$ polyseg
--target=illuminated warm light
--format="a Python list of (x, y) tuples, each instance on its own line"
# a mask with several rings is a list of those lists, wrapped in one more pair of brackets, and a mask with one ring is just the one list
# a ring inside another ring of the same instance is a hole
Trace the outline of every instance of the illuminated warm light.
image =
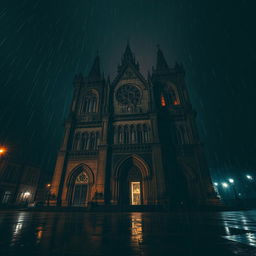
[(37, 229), (37, 243), (39, 243), (42, 238), (43, 232), (43, 227), (39, 226)]
[(164, 108), (166, 105), (166, 104), (164, 96), (162, 94), (161, 99), (161, 104)]
[(140, 205), (141, 203), (140, 187), (140, 182), (131, 182), (131, 193), (132, 205)]
[(7, 149), (3, 147), (0, 147), (0, 155), (2, 155), (6, 153)]
[(49, 188), (50, 186), (51, 188), (51, 184), (50, 184), (45, 185)]
[(229, 187), (229, 186), (225, 181), (224, 183), (223, 181), (222, 186), (225, 188)]
[(176, 99), (173, 104), (176, 105), (178, 105), (178, 101)]
[(25, 198), (28, 198), (30, 196), (30, 192), (25, 192), (24, 195)]
[(250, 180), (253, 180), (253, 177), (250, 175), (246, 175), (246, 178)]
[(234, 183), (234, 179), (230, 178), (228, 179), (230, 183)]

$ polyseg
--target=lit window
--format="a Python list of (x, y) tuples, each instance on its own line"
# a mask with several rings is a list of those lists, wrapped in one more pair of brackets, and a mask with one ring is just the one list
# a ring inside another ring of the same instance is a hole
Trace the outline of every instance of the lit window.
[(161, 106), (163, 107), (167, 106), (166, 105), (165, 99), (163, 95), (161, 95)]

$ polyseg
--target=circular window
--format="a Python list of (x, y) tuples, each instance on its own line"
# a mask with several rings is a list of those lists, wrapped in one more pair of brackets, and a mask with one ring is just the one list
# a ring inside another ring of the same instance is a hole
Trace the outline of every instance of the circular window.
[(83, 173), (80, 173), (76, 179), (76, 183), (85, 184), (89, 183), (88, 182), (88, 177), (85, 172), (81, 172)]
[(141, 96), (140, 90), (137, 87), (130, 84), (127, 84), (122, 86), (117, 90), (116, 94), (116, 98), (118, 102), (124, 105), (133, 105), (135, 106), (139, 103)]

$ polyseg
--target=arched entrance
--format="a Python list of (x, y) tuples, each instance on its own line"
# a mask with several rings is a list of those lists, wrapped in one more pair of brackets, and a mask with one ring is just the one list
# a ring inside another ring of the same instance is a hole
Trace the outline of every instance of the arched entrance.
[(120, 163), (117, 167), (116, 172), (116, 195), (117, 203), (121, 205), (142, 205), (148, 203), (148, 196), (149, 186), (148, 182), (149, 176), (149, 171), (144, 161), (133, 156), (128, 158)]
[(85, 172), (81, 172), (77, 177), (75, 180), (73, 192), (72, 199), (72, 206), (83, 206), (86, 204), (88, 191), (88, 177), (86, 173)]
[(143, 202), (142, 184), (142, 180), (141, 173), (138, 167), (134, 166), (131, 166), (126, 169), (128, 170), (123, 170), (122, 174), (120, 178), (120, 204), (131, 205), (141, 205)]
[(93, 174), (91, 170), (87, 165), (83, 164), (74, 169), (70, 174), (67, 180), (67, 198), (68, 204), (69, 206), (80, 207), (86, 207), (91, 200), (91, 188), (94, 182), (94, 179)]

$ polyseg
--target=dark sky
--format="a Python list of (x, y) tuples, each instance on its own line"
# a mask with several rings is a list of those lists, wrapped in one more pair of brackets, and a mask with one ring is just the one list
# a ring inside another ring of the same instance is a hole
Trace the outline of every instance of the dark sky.
[(1, 1), (0, 16), (0, 83), (1, 87), (0, 100), (0, 143), (7, 145), (11, 152), (22, 155), (24, 160), (43, 166), (49, 174), (53, 169), (56, 155), (63, 132), (63, 123), (67, 114), (72, 94), (72, 81), (75, 74), (79, 72), (86, 74), (92, 63), (95, 53), (99, 50), (104, 72), (113, 78), (128, 38), (144, 74), (155, 65), (156, 45), (160, 44), (170, 66), (176, 61), (184, 63), (186, 71), (186, 81), (190, 92), (192, 104), (199, 114), (197, 119), (202, 140), (205, 144), (210, 167), (217, 168), (227, 167), (240, 169), (249, 168), (256, 169), (256, 123), (255, 119), (256, 101), (256, 66), (255, 5), (252, 0), (229, 1), (159, 0), (73, 0), (51, 0)]

